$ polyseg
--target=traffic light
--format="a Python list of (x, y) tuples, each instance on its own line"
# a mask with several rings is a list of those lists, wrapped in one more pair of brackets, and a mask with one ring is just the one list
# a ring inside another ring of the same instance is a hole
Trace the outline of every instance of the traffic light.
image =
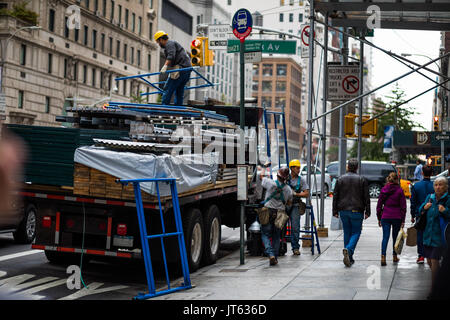
[(353, 137), (355, 136), (355, 121), (356, 115), (352, 114), (347, 114), (349, 115), (345, 115), (344, 120), (344, 133), (346, 136)]
[(434, 116), (433, 123), (433, 130), (436, 131), (440, 131), (439, 120), (439, 116)]
[[(373, 119), (362, 126), (362, 136), (368, 137), (368, 136), (377, 134), (378, 126), (378, 122), (377, 124), (378, 119)], [(363, 116), (363, 122), (364, 122), (370, 119), (370, 116)]]
[(204, 42), (202, 38), (198, 37), (192, 41), (191, 44), (191, 62), (192, 66), (204, 66)]
[(204, 65), (207, 66), (213, 66), (214, 64), (214, 58), (215, 54), (214, 51), (209, 49), (208, 42), (208, 38), (205, 38), (204, 42), (205, 48), (205, 61)]

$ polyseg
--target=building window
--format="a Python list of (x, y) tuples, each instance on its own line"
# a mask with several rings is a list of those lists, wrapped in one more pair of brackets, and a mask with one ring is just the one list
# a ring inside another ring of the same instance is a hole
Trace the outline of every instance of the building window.
[(89, 0), (85, 0), (85, 5), (88, 10), (90, 6), (90, 1)]
[(137, 65), (140, 66), (141, 64), (141, 51), (139, 50), (137, 50)]
[(262, 91), (265, 92), (271, 92), (272, 90), (272, 81), (262, 81)]
[(289, 22), (293, 22), (294, 20), (294, 15), (295, 14), (291, 13), (289, 15)]
[(78, 81), (78, 63), (75, 63), (74, 66), (73, 80)]
[(87, 82), (87, 67), (85, 64), (83, 67), (83, 83), (86, 84)]
[(92, 70), (92, 87), (95, 87), (96, 85), (96, 70), (94, 67)]
[(138, 34), (141, 35), (142, 31), (142, 17), (138, 17)]
[(107, 7), (106, 9), (107, 4), (107, 0), (103, 0), (102, 13), (103, 17), (106, 17), (106, 11)]
[(50, 52), (48, 55), (48, 67), (47, 71), (50, 75), (52, 72), (53, 56)]
[(123, 57), (124, 61), (127, 62), (127, 52), (128, 48), (127, 44), (124, 44)]
[(258, 76), (259, 74), (259, 64), (253, 64), (253, 74), (254, 76)]
[(19, 90), (18, 95), (18, 108), (22, 109), (23, 108), (24, 100), (24, 91), (20, 90)]
[(253, 81), (252, 86), (252, 90), (256, 92), (259, 90), (259, 82), (257, 81)]
[(22, 44), (21, 45), (20, 50), (20, 54), (19, 59), (20, 65), (25, 65), (26, 63), (26, 45)]
[(265, 76), (272, 76), (273, 72), (273, 65), (271, 64), (263, 64), (262, 75)]
[(303, 22), (303, 15), (301, 12), (299, 15), (299, 22)]
[(284, 97), (276, 97), (275, 100), (275, 107), (280, 108), (285, 108), (286, 106), (286, 98)]
[(148, 54), (147, 59), (148, 67), (148, 71), (151, 71), (151, 56), (152, 55)]
[(105, 50), (105, 35), (103, 32), (101, 35), (101, 50), (103, 54)]
[(50, 97), (46, 96), (45, 99), (45, 113), (50, 113)]
[(152, 9), (153, 9), (153, 0), (149, 0), (149, 8)]
[(104, 73), (102, 70), (100, 73), (100, 88), (103, 89), (103, 81)]
[(88, 26), (85, 25), (84, 28), (84, 45), (87, 46), (88, 44)]
[(111, 1), (111, 12), (110, 16), (111, 22), (114, 18), (115, 2), (116, 1)]
[(128, 29), (128, 24), (129, 10), (127, 9), (125, 9), (125, 28)]
[(131, 47), (131, 64), (134, 64), (134, 47)]
[(277, 67), (277, 76), (286, 76), (287, 74), (287, 65), (285, 64), (278, 64)]
[(92, 30), (92, 48), (95, 49), (96, 49), (96, 44), (97, 32), (96, 30)]
[(63, 77), (66, 78), (67, 78), (67, 66), (68, 62), (66, 58), (64, 60), (63, 73)]
[(149, 39), (152, 39), (153, 33), (153, 23), (150, 22), (149, 25)]
[(120, 58), (120, 42), (121, 41), (117, 40), (116, 53), (116, 57), (119, 58)]
[(95, 12), (98, 11), (99, 5), (98, 4), (98, 0), (94, 0), (94, 10)]
[(113, 38), (111, 37), (109, 37), (109, 55), (112, 56), (113, 48)]
[[(265, 108), (271, 108), (272, 106), (272, 97), (262, 97), (262, 107)], [(271, 118), (270, 114), (267, 118)]]
[(79, 29), (76, 28), (74, 31), (74, 41), (77, 42), (78, 42), (79, 38)]
[(54, 32), (55, 22), (55, 10), (51, 9), (49, 11), (49, 27), (48, 25), (49, 31)]
[(281, 13), (279, 15), (279, 22), (284, 22), (284, 15), (285, 14)]
[(64, 37), (67, 38), (69, 37), (69, 29), (67, 25), (68, 23), (68, 17), (65, 17), (64, 22)]
[(135, 13), (132, 13), (132, 32), (135, 32), (135, 29), (136, 17)]
[(118, 6), (119, 10), (118, 19), (119, 24), (121, 24), (122, 12), (122, 6), (120, 5)]
[(172, 3), (171, 1), (163, 0), (162, 5), (161, 16), (170, 23), (182, 30), (189, 35), (193, 35), (193, 25), (194, 21), (192, 16), (186, 13), (186, 11)]
[(126, 92), (127, 82), (126, 80), (124, 81), (123, 82), (123, 95), (126, 96)]

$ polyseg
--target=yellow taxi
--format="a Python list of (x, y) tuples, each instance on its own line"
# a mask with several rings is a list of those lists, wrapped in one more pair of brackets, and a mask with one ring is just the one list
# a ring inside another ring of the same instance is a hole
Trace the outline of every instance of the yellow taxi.
[(404, 193), (406, 198), (410, 198), (411, 196), (411, 189), (410, 191), (411, 185), (411, 181), (410, 181), (406, 179), (407, 175), (407, 166), (405, 165), (398, 165), (396, 166), (398, 174), (400, 178), (400, 185), (403, 190)]

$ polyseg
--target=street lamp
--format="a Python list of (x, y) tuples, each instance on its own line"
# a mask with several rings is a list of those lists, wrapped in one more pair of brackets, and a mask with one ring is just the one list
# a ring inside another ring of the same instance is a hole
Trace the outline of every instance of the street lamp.
[(9, 42), (16, 34), (18, 32), (25, 29), (34, 30), (40, 29), (43, 27), (37, 26), (26, 26), (15, 30), (10, 37), (6, 40), (4, 48), (2, 44), (2, 56), (0, 62), (0, 69), (1, 67), (0, 74), (0, 89), (1, 93), (4, 93), (3, 86), (3, 72), (5, 60), (5, 56), (6, 50), (8, 46)]
[[(431, 60), (433, 60), (432, 58), (426, 55), (420, 54), (403, 53), (401, 53), (401, 56), (405, 57), (412, 56), (418, 56), (425, 57)], [(440, 66), (438, 65), (436, 61), (434, 61), (434, 63), (437, 67), (439, 71), (440, 70)]]

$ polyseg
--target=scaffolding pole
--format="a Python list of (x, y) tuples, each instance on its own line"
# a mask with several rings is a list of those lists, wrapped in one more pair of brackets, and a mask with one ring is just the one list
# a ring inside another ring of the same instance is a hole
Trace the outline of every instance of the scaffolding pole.
[[(359, 175), (362, 175), (362, 169), (361, 165), (362, 155), (362, 129), (363, 101), (363, 96), (359, 100), (358, 113), (359, 117), (358, 126), (358, 148), (357, 153), (358, 165), (358, 169)], [(363, 95), (364, 91), (364, 42), (360, 40), (360, 72), (359, 74), (360, 80), (359, 95), (362, 96)]]

